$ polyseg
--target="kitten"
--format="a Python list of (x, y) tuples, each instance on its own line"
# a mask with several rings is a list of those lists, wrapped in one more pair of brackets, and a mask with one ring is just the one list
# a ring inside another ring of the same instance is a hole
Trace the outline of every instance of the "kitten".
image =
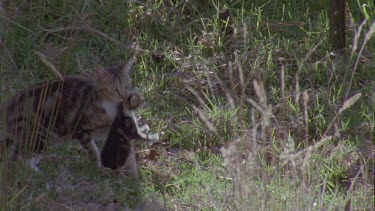
[(138, 108), (140, 104), (141, 98), (139, 94), (135, 93), (130, 95), (128, 99), (124, 103), (125, 105), (119, 103), (118, 109), (118, 113), (116, 117), (113, 122), (104, 147), (101, 154), (101, 160), (103, 167), (110, 168), (114, 170), (124, 167), (134, 177), (138, 178), (138, 168), (137, 166), (134, 148), (134, 141), (137, 140), (148, 141), (153, 142), (158, 140), (158, 134), (147, 135), (145, 134), (149, 129), (147, 125), (140, 127), (138, 126), (138, 122), (136, 118), (134, 109)]
[(6, 111), (6, 129), (11, 139), (10, 141), (9, 154), (13, 160), (23, 157), (29, 158), (33, 155), (38, 155), (27, 162), (34, 170), (38, 171), (37, 164), (40, 157), (39, 154), (46, 149), (48, 145), (55, 144), (65, 140), (76, 139), (87, 153), (90, 160), (97, 163), (100, 167), (100, 154), (94, 140), (97, 138), (106, 137), (110, 129), (111, 125), (117, 114), (117, 105), (126, 99), (129, 93), (133, 90), (129, 73), (135, 57), (133, 55), (123, 67), (117, 66), (106, 68), (99, 66), (96, 67), (96, 81), (85, 78), (70, 76), (64, 78), (63, 80), (47, 81), (41, 83), (21, 92), (11, 99)]

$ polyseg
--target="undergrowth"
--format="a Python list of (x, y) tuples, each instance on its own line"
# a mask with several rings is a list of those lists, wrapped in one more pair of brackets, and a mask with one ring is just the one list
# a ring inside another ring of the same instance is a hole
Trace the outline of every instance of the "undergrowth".
[[(9, 98), (19, 91), (42, 80), (56, 77), (35, 52), (41, 53), (64, 75), (80, 74), (92, 78), (94, 66), (99, 63), (106, 65), (124, 62), (131, 47), (137, 46), (137, 60), (132, 74), (133, 82), (143, 92), (149, 106), (139, 111), (140, 121), (148, 124), (161, 135), (161, 143), (151, 146), (138, 145), (138, 152), (141, 178), (138, 182), (118, 173), (104, 173), (89, 164), (84, 153), (76, 143), (49, 148), (40, 165), (42, 174), (30, 171), (20, 163), (0, 161), (0, 202), (2, 210), (37, 209), (93, 210), (102, 209), (178, 210), (374, 210), (374, 107), (375, 103), (374, 62), (375, 30), (374, 3), (370, 1), (348, 1), (348, 48), (332, 53), (329, 40), (328, 1), (196, 1), (159, 1), (47, 1), (1, 1), (0, 6), (0, 42), (1, 108), (5, 107)], [(1, 140), (6, 139), (5, 126), (1, 124)]]

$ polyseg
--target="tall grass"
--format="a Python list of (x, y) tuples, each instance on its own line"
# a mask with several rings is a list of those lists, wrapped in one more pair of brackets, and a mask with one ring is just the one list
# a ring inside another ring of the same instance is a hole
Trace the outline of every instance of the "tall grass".
[[(0, 203), (2, 210), (23, 209), (122, 209), (135, 208), (149, 210), (374, 210), (374, 204), (374, 79), (374, 3), (369, 1), (349, 2), (353, 25), (348, 34), (349, 48), (339, 52), (331, 52), (328, 36), (328, 1), (191, 1), (114, 1), (110, 4), (104, 2), (56, 1), (5, 1), (0, 4), (0, 73), (2, 118), (7, 100), (18, 91), (44, 79), (57, 78), (50, 70), (56, 68), (62, 75), (79, 74), (93, 78), (93, 67), (98, 63), (110, 64), (123, 62), (133, 42), (138, 46), (139, 53), (132, 77), (136, 86), (141, 88), (149, 106), (139, 112), (142, 121), (149, 124), (162, 135), (162, 143), (151, 147), (139, 145), (140, 181), (134, 181), (121, 175), (104, 173), (88, 163), (83, 152), (77, 144), (64, 145), (48, 149), (40, 165), (41, 174), (34, 173), (19, 163), (0, 161)], [(2, 123), (0, 129), (2, 139), (7, 137)]]

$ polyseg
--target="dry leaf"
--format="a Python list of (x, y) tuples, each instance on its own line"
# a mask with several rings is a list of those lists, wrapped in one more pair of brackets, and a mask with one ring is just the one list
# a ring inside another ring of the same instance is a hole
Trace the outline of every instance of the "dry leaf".
[(148, 160), (152, 160), (152, 161), (156, 160), (156, 158), (160, 156), (160, 153), (155, 149), (150, 149), (149, 155), (148, 156)]

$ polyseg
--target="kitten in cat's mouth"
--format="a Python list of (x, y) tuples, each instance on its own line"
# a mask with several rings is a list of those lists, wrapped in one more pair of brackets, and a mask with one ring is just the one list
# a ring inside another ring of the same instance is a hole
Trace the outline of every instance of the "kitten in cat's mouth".
[[(137, 119), (135, 115), (135, 108), (138, 108), (141, 103), (141, 96), (137, 93), (133, 93), (135, 94), (130, 95), (127, 102), (118, 105), (118, 112), (116, 117), (113, 122), (105, 144), (101, 154), (101, 162), (104, 168), (110, 168), (114, 171), (123, 167), (127, 171), (134, 177), (138, 177), (138, 170), (135, 153), (135, 141), (137, 140), (144, 141), (152, 143), (159, 140), (158, 134), (148, 134), (150, 128), (146, 125), (140, 127)], [(134, 108), (133, 110), (124, 105), (123, 104), (131, 105), (129, 107)]]

